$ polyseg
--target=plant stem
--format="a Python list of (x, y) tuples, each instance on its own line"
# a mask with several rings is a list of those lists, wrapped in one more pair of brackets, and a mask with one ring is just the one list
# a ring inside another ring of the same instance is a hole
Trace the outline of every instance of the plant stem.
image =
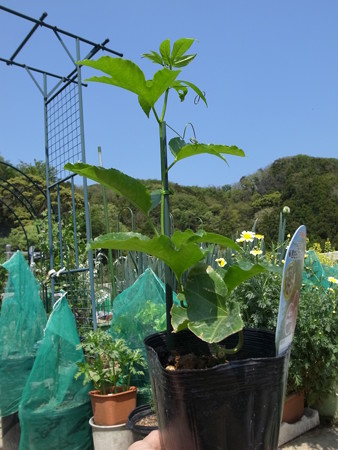
[(238, 353), (241, 349), (243, 345), (244, 341), (244, 334), (242, 329), (238, 334), (239, 334), (239, 339), (237, 344), (234, 348), (230, 349), (224, 349), (224, 352), (228, 355), (232, 355)]
[(165, 93), (165, 95), (163, 105), (162, 113), (160, 121), (163, 122), (164, 120), (165, 115), (167, 106), (168, 97), (169, 89), (167, 89)]
[[(167, 165), (167, 153), (166, 130), (166, 124), (163, 120), (159, 127), (161, 157), (161, 183), (162, 188), (161, 201), (161, 234), (168, 236), (170, 236), (170, 219), (169, 196), (169, 187)], [(172, 273), (169, 267), (165, 265), (166, 302), (166, 312), (167, 334), (167, 344), (170, 351), (173, 347), (173, 337), (172, 333), (173, 329), (171, 323), (170, 314), (173, 303), (173, 295), (171, 285), (172, 277)]]

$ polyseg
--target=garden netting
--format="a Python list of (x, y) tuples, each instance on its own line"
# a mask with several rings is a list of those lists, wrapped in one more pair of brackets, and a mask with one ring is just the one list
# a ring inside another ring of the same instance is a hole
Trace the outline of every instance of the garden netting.
[(33, 275), (25, 258), (19, 250), (7, 261), (1, 266), (8, 271), (8, 278), (2, 303), (0, 315), (0, 416), (7, 416), (17, 412), (22, 393), (34, 361), (38, 341), (42, 338), (47, 319), (46, 314), (40, 296), (40, 285)]
[[(126, 289), (115, 298), (113, 302), (113, 318), (109, 332), (116, 338), (124, 338), (131, 349), (140, 349), (146, 360), (146, 353), (143, 341), (147, 336), (156, 332), (165, 330), (166, 322), (165, 285), (149, 267), (130, 287)], [(132, 384), (135, 384), (138, 388), (138, 404), (150, 402), (151, 390), (148, 370), (145, 370), (145, 376), (134, 379)], [(177, 301), (175, 293), (173, 301)]]
[(331, 265), (322, 264), (315, 251), (310, 249), (306, 254), (305, 265), (305, 269), (303, 273), (303, 282), (306, 284), (312, 284), (316, 286), (320, 285), (326, 289), (331, 286), (329, 279), (330, 276), (338, 280), (338, 266), (337, 264), (330, 266)]
[(89, 420), (92, 415), (92, 411), (88, 391), (92, 388), (90, 384), (83, 386), (83, 377), (73, 379), (78, 369), (77, 362), (84, 361), (83, 350), (76, 348), (80, 342), (77, 331), (74, 317), (69, 307), (65, 296), (63, 296), (55, 304), (47, 324), (44, 337), (39, 347), (33, 367), (24, 390), (19, 408), (19, 417), (21, 428), (20, 450), (84, 450), (93, 448), (92, 435)]

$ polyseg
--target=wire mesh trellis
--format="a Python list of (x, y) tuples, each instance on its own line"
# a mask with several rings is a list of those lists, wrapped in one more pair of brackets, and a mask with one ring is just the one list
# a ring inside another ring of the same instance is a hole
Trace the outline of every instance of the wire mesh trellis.
[(53, 174), (59, 179), (64, 179), (69, 173), (63, 169), (67, 162), (76, 162), (82, 160), (81, 137), (81, 130), (78, 87), (76, 84), (70, 84), (57, 95), (50, 99), (47, 103), (48, 150), (49, 160), (49, 166)]

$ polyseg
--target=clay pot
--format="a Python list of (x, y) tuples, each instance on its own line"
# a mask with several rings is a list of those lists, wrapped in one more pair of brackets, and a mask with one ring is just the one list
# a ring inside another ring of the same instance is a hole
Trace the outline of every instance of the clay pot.
[(290, 424), (295, 423), (300, 420), (304, 413), (304, 391), (300, 391), (302, 392), (292, 394), (286, 397), (284, 404), (283, 412), (282, 421)]
[(131, 411), (136, 408), (136, 402), (137, 388), (132, 385), (128, 391), (121, 391), (115, 394), (111, 393), (104, 395), (100, 394), (99, 390), (90, 391), (89, 393), (91, 400), (93, 412), (94, 422), (97, 425), (102, 425), (106, 426), (111, 425), (125, 424)]

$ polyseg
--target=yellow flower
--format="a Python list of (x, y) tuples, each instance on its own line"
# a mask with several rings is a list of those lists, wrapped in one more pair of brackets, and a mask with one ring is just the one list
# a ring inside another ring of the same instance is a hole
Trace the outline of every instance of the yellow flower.
[(255, 238), (259, 240), (260, 240), (264, 239), (264, 235), (259, 234), (255, 234)]
[(227, 263), (225, 259), (223, 258), (218, 258), (215, 260), (220, 267), (224, 267)]
[(240, 243), (245, 241), (245, 239), (241, 237), (242, 238), (238, 238), (237, 237), (236, 242)]
[(253, 242), (255, 235), (255, 233), (254, 232), (246, 231), (242, 231), (241, 234), (240, 239), (242, 239), (247, 242)]
[(261, 255), (263, 253), (262, 250), (255, 248), (256, 249), (252, 249), (250, 252), (250, 254), (254, 255), (255, 256)]
[(331, 283), (338, 284), (338, 280), (331, 276), (329, 278), (328, 276), (328, 281)]
[(328, 289), (329, 292), (334, 292), (334, 289), (330, 287)]

